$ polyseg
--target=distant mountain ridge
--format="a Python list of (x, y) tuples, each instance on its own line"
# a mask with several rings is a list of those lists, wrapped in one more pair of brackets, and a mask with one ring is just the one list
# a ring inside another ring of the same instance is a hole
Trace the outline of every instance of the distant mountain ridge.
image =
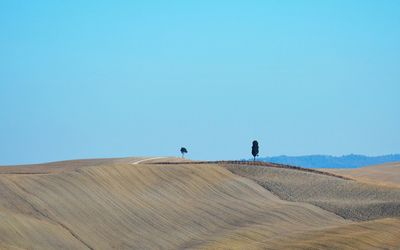
[(257, 160), (268, 162), (291, 165), (299, 166), (309, 168), (356, 168), (365, 166), (370, 165), (381, 164), (389, 162), (400, 162), (400, 154), (394, 154), (378, 156), (370, 156), (351, 154), (349, 155), (338, 156), (324, 155), (317, 155), (295, 156), (287, 156), (285, 155), (269, 157), (261, 157)]

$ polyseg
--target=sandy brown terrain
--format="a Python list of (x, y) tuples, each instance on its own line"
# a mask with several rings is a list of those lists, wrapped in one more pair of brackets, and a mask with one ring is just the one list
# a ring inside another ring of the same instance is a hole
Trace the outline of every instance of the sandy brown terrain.
[[(344, 219), (336, 214), (307, 203), (286, 201), (281, 199), (249, 178), (243, 178), (216, 164), (150, 164), (161, 160), (140, 161), (144, 158), (84, 160), (21, 167), (8, 167), (0, 170), (0, 249), (220, 249), (235, 249), (319, 248), (324, 247), (349, 248), (369, 246), (369, 248), (382, 247), (393, 249), (400, 245), (400, 224), (397, 218), (385, 219), (359, 223)], [(16, 173), (13, 168), (20, 168)]]
[(64, 172), (73, 171), (81, 168), (97, 166), (114, 164), (119, 163), (132, 163), (137, 162), (141, 160), (146, 159), (145, 157), (131, 157), (127, 158), (110, 158), (88, 159), (70, 160), (54, 162), (45, 163), (37, 164), (21, 165), (5, 166), (0, 166), (0, 174), (39, 174), (60, 173)]
[(300, 232), (293, 232), (292, 234), (281, 237), (264, 238), (257, 234), (247, 233), (245, 237), (232, 237), (220, 242), (213, 242), (205, 247), (209, 249), (302, 249), (306, 250), (331, 249), (399, 249), (400, 239), (399, 241), (400, 229), (400, 219), (383, 219), (365, 222), (346, 224), (346, 225)]
[(320, 174), (290, 169), (268, 167), (262, 166), (252, 166), (236, 164), (226, 165), (224, 166), (233, 173), (253, 180), (282, 199), (291, 201), (304, 202), (312, 204), (339, 215), (345, 219), (358, 220), (368, 220), (392, 217), (400, 217), (400, 189), (369, 184), (362, 183), (352, 180), (348, 180)]
[(400, 162), (395, 162), (393, 163), (389, 163), (378, 165), (369, 166), (361, 168), (353, 169), (321, 169), (322, 171), (326, 171), (328, 172), (345, 176), (355, 179), (361, 182), (369, 183), (400, 188)]

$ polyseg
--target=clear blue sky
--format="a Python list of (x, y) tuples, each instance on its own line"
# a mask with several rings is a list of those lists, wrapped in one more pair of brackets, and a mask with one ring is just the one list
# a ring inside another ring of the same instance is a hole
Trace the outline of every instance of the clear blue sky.
[(2, 0), (0, 7), (0, 165), (93, 157), (109, 157), (147, 155), (179, 155), (178, 150), (182, 145), (189, 149), (188, 157), (195, 159), (237, 159), (250, 157), (252, 139), (257, 139), (260, 144), (260, 155), (344, 154), (353, 153), (372, 155), (400, 152), (400, 1), (348, 1), (107, 1), (40, 1)]

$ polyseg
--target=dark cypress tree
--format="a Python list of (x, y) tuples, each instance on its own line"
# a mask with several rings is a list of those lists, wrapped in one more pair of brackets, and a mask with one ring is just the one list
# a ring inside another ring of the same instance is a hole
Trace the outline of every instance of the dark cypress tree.
[(254, 162), (255, 162), (255, 158), (258, 156), (259, 152), (259, 146), (257, 141), (255, 139), (252, 144), (252, 154), (254, 158)]
[(182, 155), (182, 158), (184, 158), (184, 154), (189, 152), (187, 150), (185, 147), (181, 147), (180, 151)]

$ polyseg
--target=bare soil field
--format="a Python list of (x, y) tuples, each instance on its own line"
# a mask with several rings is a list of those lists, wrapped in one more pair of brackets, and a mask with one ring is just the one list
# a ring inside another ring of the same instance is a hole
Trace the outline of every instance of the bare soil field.
[(317, 250), (322, 249), (386, 249), (399, 249), (400, 243), (399, 234), (400, 236), (400, 219), (395, 218), (383, 219), (357, 223), (353, 223), (340, 226), (301, 232), (293, 232), (293, 234), (282, 236), (284, 237), (264, 238), (264, 239), (248, 237), (229, 238), (224, 241), (211, 243), (206, 245), (205, 249), (291, 249)]
[(346, 219), (357, 220), (368, 220), (391, 217), (400, 217), (400, 189), (396, 188), (386, 187), (362, 183), (356, 181), (343, 179), (335, 177), (292, 169), (276, 168), (261, 166), (252, 166), (236, 164), (229, 164), (223, 166), (233, 173), (253, 180), (282, 199), (291, 201), (302, 202), (306, 202), (317, 206), (337, 214)]
[[(173, 159), (174, 164), (156, 164), (161, 159), (126, 158), (120, 159), (82, 160), (21, 167), (5, 167), (0, 174), (0, 249), (302, 249), (316, 249), (327, 248), (352, 249), (361, 247), (395, 249), (400, 245), (400, 227), (399, 218), (385, 219), (359, 223), (344, 219), (336, 214), (308, 203), (286, 201), (281, 199), (249, 178), (243, 178), (216, 164), (178, 164), (183, 160)], [(17, 172), (12, 168), (20, 168)]]
[(81, 168), (88, 167), (96, 166), (107, 165), (118, 163), (126, 163), (133, 162), (146, 158), (136, 157), (130, 158), (114, 158), (92, 159), (69, 160), (63, 161), (53, 162), (37, 164), (21, 165), (5, 166), (0, 166), (0, 174), (43, 174), (60, 173), (64, 172), (73, 171)]
[(70, 160), (37, 164), (22, 165), (4, 166), (0, 166), (0, 175), (3, 174), (50, 174), (68, 172), (87, 167), (102, 166), (106, 165), (121, 164), (135, 164), (143, 162), (150, 163), (157, 163), (165, 159), (168, 159), (168, 163), (178, 163), (187, 162), (189, 161), (181, 158), (169, 157), (154, 157), (150, 158), (146, 157), (128, 157), (126, 158), (110, 158), (88, 159)]
[(78, 168), (73, 171), (44, 174), (0, 174), (0, 248), (18, 248), (55, 249), (63, 248), (74, 249), (132, 249), (160, 249), (194, 248), (210, 241), (218, 241), (227, 237), (240, 237), (251, 232), (263, 238), (280, 236), (294, 232), (347, 224), (345, 220), (334, 214), (308, 204), (300, 204), (283, 201), (252, 181), (239, 177), (216, 165), (163, 165), (115, 163)]
[(378, 185), (388, 186), (400, 188), (400, 162), (395, 162), (393, 163), (389, 163), (378, 165), (369, 166), (355, 169), (321, 169), (322, 171), (326, 171), (332, 173), (337, 174), (355, 179), (361, 182), (370, 183)]

